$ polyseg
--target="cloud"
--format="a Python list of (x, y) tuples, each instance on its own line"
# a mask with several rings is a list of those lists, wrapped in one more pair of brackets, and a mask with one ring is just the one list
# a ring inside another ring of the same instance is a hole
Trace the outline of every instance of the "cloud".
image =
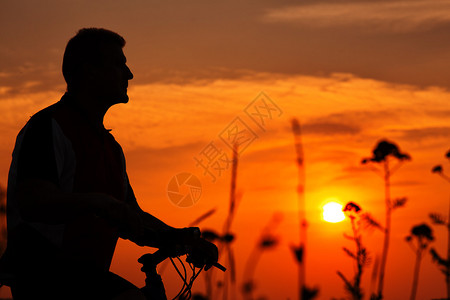
[(394, 110), (390, 109), (382, 109), (380, 110), (347, 110), (340, 112), (332, 113), (306, 121), (302, 127), (305, 134), (314, 135), (327, 135), (331, 136), (338, 135), (348, 135), (367, 134), (367, 132), (382, 127), (387, 124), (394, 124), (402, 118), (402, 115), (409, 114), (413, 112), (403, 109)]
[(33, 94), (44, 93), (50, 91), (65, 91), (65, 84), (59, 69), (57, 65), (53, 63), (44, 64), (28, 62), (24, 62), (19, 65), (11, 67), (6, 66), (4, 70), (0, 72), (0, 100), (5, 100), (16, 97), (19, 95), (23, 96)]
[(440, 139), (444, 139), (448, 141), (450, 137), (450, 126), (441, 126), (439, 127), (433, 127), (417, 128), (398, 130), (395, 129), (390, 131), (393, 133), (400, 136), (403, 139), (415, 142), (418, 142), (429, 139), (433, 140)]
[[(444, 112), (449, 111), (448, 92), (442, 89), (432, 88), (422, 89), (410, 86), (389, 84), (384, 82), (347, 75), (338, 74), (328, 77), (297, 76), (263, 73), (255, 73), (239, 79), (201, 80), (176, 84), (161, 82), (142, 85), (131, 84), (129, 92), (130, 102), (126, 105), (115, 106), (107, 114), (105, 126), (113, 129), (113, 133), (128, 152), (135, 149), (151, 147), (158, 148), (176, 147), (195, 142), (203, 146), (196, 149), (192, 155), (197, 153), (211, 141), (222, 143), (218, 136), (235, 117), (241, 117), (256, 133), (260, 138), (252, 145), (250, 152), (266, 146), (266, 142), (286, 144), (286, 137), (291, 137), (289, 122), (293, 116), (301, 121), (306, 142), (327, 144), (339, 140), (343, 143), (366, 141), (372, 143), (381, 137), (404, 138), (414, 142), (414, 135), (426, 136), (427, 132), (421, 132), (425, 124), (429, 127), (448, 128), (448, 119)], [(34, 112), (58, 100), (63, 92), (52, 89), (47, 92), (29, 92), (37, 87), (33, 81), (25, 81), (22, 85), (24, 92), (11, 94), (5, 90), (0, 106), (4, 116), (0, 122), (4, 128), (19, 129)], [(262, 132), (247, 116), (244, 110), (262, 90), (284, 111), (283, 115), (270, 121), (266, 132)], [(436, 131), (429, 131), (430, 136), (436, 136)], [(445, 134), (444, 128), (440, 134)]]
[(450, 115), (450, 110), (427, 110), (426, 113), (433, 117), (447, 119)]
[(305, 134), (327, 135), (348, 134), (357, 134), (360, 132), (360, 128), (358, 126), (341, 123), (335, 122), (317, 122), (315, 123), (307, 123), (303, 125), (303, 129)]
[(435, 26), (446, 23), (450, 23), (450, 1), (446, 0), (428, 1), (430, 0), (420, 0), (418, 1), (396, 1), (382, 2), (378, 1), (347, 3), (349, 2), (333, 3), (324, 3), (286, 7), (277, 9), (273, 9), (267, 12), (263, 19), (268, 22), (280, 22), (297, 23), (308, 26), (315, 27), (358, 26), (365, 26), (372, 29), (385, 30), (401, 32), (429, 29)]

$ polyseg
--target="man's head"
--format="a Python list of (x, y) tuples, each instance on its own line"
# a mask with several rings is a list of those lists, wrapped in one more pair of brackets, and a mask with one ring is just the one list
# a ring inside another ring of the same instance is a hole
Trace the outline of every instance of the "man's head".
[(105, 29), (97, 28), (84, 28), (79, 31), (68, 43), (65, 50), (62, 69), (65, 80), (67, 84), (67, 89), (69, 93), (89, 92), (112, 105), (116, 103), (124, 102), (128, 101), (127, 91), (128, 81), (134, 77), (126, 63), (126, 59), (123, 53), (122, 49), (125, 45), (125, 41), (123, 37), (114, 32)]

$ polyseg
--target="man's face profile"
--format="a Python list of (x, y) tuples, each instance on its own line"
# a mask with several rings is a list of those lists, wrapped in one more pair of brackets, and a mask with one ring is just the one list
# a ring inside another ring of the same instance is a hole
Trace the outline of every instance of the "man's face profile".
[(101, 61), (97, 64), (91, 65), (91, 86), (96, 95), (104, 101), (109, 106), (119, 103), (127, 103), (129, 99), (127, 93), (128, 81), (134, 77), (126, 63), (126, 58), (121, 47), (117, 45), (105, 45), (101, 50)]

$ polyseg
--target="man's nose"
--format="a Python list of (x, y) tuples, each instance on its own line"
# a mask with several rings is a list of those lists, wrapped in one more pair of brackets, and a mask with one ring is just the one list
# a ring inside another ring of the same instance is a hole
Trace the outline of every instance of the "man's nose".
[(134, 75), (133, 74), (128, 66), (126, 66), (127, 75), (127, 79), (129, 80), (133, 79)]

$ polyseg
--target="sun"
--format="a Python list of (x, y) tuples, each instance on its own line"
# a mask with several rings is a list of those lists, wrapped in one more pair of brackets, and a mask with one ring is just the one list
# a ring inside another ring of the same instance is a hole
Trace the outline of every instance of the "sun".
[(336, 202), (327, 202), (323, 207), (323, 219), (328, 222), (333, 223), (341, 222), (345, 219), (345, 215), (342, 210), (342, 205)]

